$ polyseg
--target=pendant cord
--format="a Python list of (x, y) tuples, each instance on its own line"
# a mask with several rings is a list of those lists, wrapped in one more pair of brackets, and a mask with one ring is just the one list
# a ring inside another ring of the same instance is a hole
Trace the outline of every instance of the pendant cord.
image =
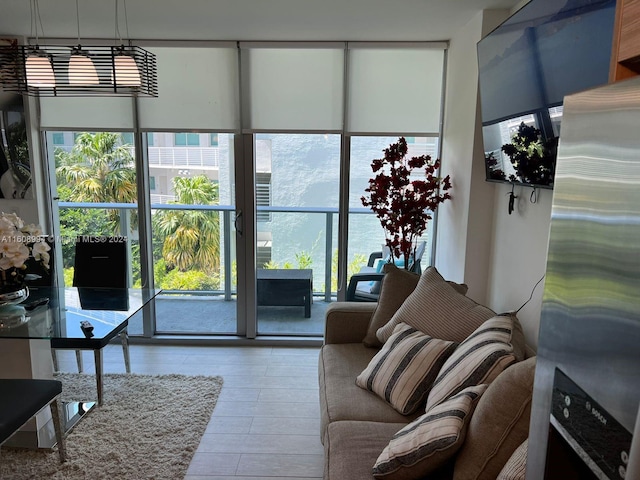
[(116, 39), (119, 39), (121, 45), (123, 43), (119, 29), (119, 19), (118, 8), (119, 0), (115, 0), (115, 33)]
[[(39, 0), (35, 0), (35, 10), (37, 18), (38, 23), (39, 21), (40, 29), (41, 31), (43, 36), (45, 35), (41, 17), (39, 7)], [(36, 43), (38, 43), (38, 26), (36, 22), (36, 30), (35, 28), (36, 34)]]
[(77, 27), (78, 41), (78, 45), (80, 45), (80, 30), (79, 11), (79, 0), (76, 0), (76, 11)]
[(126, 36), (130, 41), (130, 37), (131, 38), (129, 34), (128, 23), (127, 4), (126, 0), (123, 0), (124, 11), (125, 23)]

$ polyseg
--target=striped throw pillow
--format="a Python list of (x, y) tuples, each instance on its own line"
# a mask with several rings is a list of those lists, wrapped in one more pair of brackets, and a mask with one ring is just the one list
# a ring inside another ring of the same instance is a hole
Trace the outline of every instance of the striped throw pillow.
[(386, 324), (377, 330), (376, 337), (383, 343), (388, 340), (397, 324), (403, 322), (435, 338), (458, 342), (462, 341), (486, 320), (494, 316), (495, 312), (460, 293), (442, 277), (435, 267), (430, 266), (421, 275), (416, 287)]
[(525, 480), (528, 444), (528, 440), (525, 440), (514, 452), (499, 474), (496, 480)]
[(370, 391), (382, 398), (401, 414), (407, 415), (416, 411), (424, 406), (431, 387), (438, 373), (446, 360), (454, 351), (457, 346), (454, 342), (431, 338), (416, 329), (404, 324), (398, 324), (391, 338), (373, 358), (364, 370), (356, 379), (356, 384), (360, 387)]
[(377, 459), (372, 471), (374, 478), (393, 480), (422, 478), (442, 466), (455, 455), (464, 441), (467, 425), (471, 416), (477, 400), (486, 389), (488, 385), (478, 385), (465, 389), (429, 411), (396, 433)]
[(448, 358), (438, 375), (429, 394), (426, 409), (428, 410), (455, 394), (470, 386), (491, 383), (505, 368), (525, 358), (525, 344), (524, 335), (520, 324), (516, 316), (504, 314), (496, 316), (486, 321), (461, 343), (454, 353)]

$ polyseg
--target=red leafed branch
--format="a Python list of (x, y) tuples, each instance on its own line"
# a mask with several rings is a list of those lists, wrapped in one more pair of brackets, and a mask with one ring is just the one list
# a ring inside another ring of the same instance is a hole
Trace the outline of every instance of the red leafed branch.
[[(421, 237), (439, 204), (451, 198), (447, 191), (451, 188), (450, 176), (439, 177), (440, 160), (432, 161), (429, 155), (407, 158), (407, 142), (402, 136), (398, 141), (384, 150), (384, 158), (373, 160), (371, 166), (375, 176), (369, 180), (369, 186), (365, 190), (369, 195), (361, 197), (362, 204), (371, 208), (378, 217), (385, 232), (386, 244), (390, 249), (394, 258), (404, 258), (405, 269), (409, 269), (409, 260), (415, 252), (417, 239)], [(416, 174), (423, 171), (424, 176)]]

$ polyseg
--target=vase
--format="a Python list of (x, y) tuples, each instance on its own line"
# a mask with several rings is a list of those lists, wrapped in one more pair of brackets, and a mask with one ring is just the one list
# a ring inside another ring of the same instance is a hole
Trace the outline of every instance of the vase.
[(0, 294), (0, 307), (7, 305), (14, 305), (20, 303), (28, 298), (29, 294), (29, 290), (27, 286), (16, 286), (16, 289), (12, 291), (6, 291)]
[(26, 311), (24, 307), (20, 305), (10, 304), (5, 304), (0, 306), (0, 330), (7, 330), (14, 329), (26, 323), (30, 319), (26, 315)]

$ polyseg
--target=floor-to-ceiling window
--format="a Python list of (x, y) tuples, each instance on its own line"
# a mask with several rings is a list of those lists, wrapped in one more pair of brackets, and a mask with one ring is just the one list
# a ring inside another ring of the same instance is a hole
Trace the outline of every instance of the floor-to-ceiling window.
[[(384, 250), (385, 235), (379, 221), (368, 208), (363, 208), (361, 197), (365, 195), (369, 180), (374, 174), (371, 167), (372, 160), (384, 157), (384, 150), (404, 135), (408, 145), (408, 157), (428, 155), (434, 160), (439, 157), (439, 138), (440, 134), (444, 56), (442, 45), (424, 44), (400, 45), (383, 45), (355, 44), (349, 50), (349, 115), (347, 121), (347, 129), (349, 133), (349, 155), (350, 175), (348, 204), (350, 212), (348, 226), (348, 275), (357, 272), (360, 262), (366, 262), (372, 252)], [(433, 221), (426, 235), (418, 241), (428, 243), (421, 261), (422, 266), (431, 264)]]
[[(147, 47), (157, 55), (159, 98), (41, 99), (42, 123), (50, 162), (56, 162), (51, 174), (61, 202), (55, 216), (64, 231), (75, 221), (89, 233), (106, 233), (96, 221), (109, 221), (110, 231), (126, 234), (131, 242), (131, 284), (153, 278), (155, 287), (164, 289), (156, 304), (155, 317), (131, 326), (131, 334), (229, 335), (252, 338), (262, 335), (321, 336), (326, 305), (339, 298), (351, 274), (365, 264), (369, 253), (381, 249), (385, 234), (376, 217), (359, 202), (371, 174), (370, 161), (383, 155), (383, 149), (403, 135), (409, 142), (409, 154), (438, 157), (445, 45), (428, 43), (396, 44), (325, 42), (282, 43), (248, 42), (195, 42), (179, 44), (157, 42)], [(81, 165), (91, 161), (79, 148), (91, 135), (114, 136), (123, 164), (133, 176), (130, 196), (86, 206), (82, 197), (71, 196), (63, 163)], [(270, 278), (274, 275), (296, 286), (292, 295), (279, 291), (275, 298), (264, 292), (280, 284)], [(427, 247), (422, 266), (431, 262), (431, 249)], [(305, 281), (295, 280), (303, 269)], [(431, 243), (431, 229), (423, 240)]]
[[(251, 138), (253, 173), (255, 180), (255, 222), (258, 245), (253, 254), (254, 261), (256, 304), (255, 335), (321, 335), (324, 328), (324, 313), (329, 303), (335, 300), (336, 259), (338, 254), (337, 233), (340, 184), (341, 129), (343, 118), (344, 45), (317, 43), (311, 49), (303, 44), (282, 44), (242, 43), (241, 48), (243, 79), (243, 98), (247, 100), (243, 112), (243, 133)], [(270, 180), (269, 205), (264, 205), (264, 182), (258, 185), (257, 179), (265, 179), (267, 174)]]

